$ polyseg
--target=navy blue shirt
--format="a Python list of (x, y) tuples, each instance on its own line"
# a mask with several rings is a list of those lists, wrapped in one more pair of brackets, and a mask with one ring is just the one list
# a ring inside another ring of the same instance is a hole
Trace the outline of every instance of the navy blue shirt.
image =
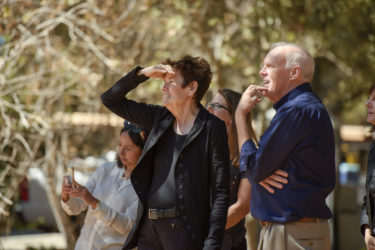
[[(326, 197), (333, 190), (335, 183), (335, 161), (334, 157), (335, 147), (333, 127), (327, 111), (319, 99), (313, 94), (309, 83), (304, 83), (291, 91), (277, 102), (274, 106), (276, 113), (269, 126), (260, 139), (258, 148), (250, 139), (242, 145), (240, 160), (240, 171), (246, 172), (252, 185), (251, 208), (252, 215), (259, 220), (283, 223), (294, 221), (304, 217), (309, 217), (327, 219), (333, 216), (325, 202)], [(258, 183), (268, 177), (277, 169), (281, 169), (289, 173), (288, 182), (282, 189), (275, 189), (275, 193), (271, 194)]]

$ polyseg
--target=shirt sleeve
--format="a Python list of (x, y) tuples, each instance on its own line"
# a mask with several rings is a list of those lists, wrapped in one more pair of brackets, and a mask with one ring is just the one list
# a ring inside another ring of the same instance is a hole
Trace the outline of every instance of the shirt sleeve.
[(251, 162), (255, 160), (255, 157), (251, 157), (255, 154), (256, 154), (257, 149), (253, 141), (251, 140), (247, 140), (242, 146), (240, 154), (239, 164), (239, 168), (241, 173), (248, 176), (250, 175), (250, 171), (249, 169), (252, 164), (254, 164)]
[(69, 200), (65, 202), (61, 200), (61, 205), (63, 209), (67, 214), (71, 216), (80, 214), (81, 212), (87, 209), (87, 204), (79, 198), (70, 198)]
[(240, 179), (244, 179), (244, 178), (248, 179), (249, 174), (249, 170), (244, 171), (246, 172), (240, 172)]
[(160, 106), (142, 103), (137, 102), (126, 98), (127, 93), (134, 89), (141, 83), (145, 81), (150, 78), (143, 75), (138, 76), (137, 72), (143, 68), (138, 66), (119, 80), (110, 88), (101, 95), (101, 99), (104, 106), (117, 115), (123, 118), (148, 129), (151, 130), (152, 127), (157, 119), (159, 119), (160, 115), (164, 108)]
[(119, 212), (113, 209), (103, 202), (99, 202), (96, 208), (92, 209), (92, 213), (100, 220), (106, 225), (112, 228), (118, 232), (122, 234), (127, 235), (131, 229), (132, 226), (136, 218), (138, 205), (138, 199), (134, 193), (134, 198), (130, 205), (124, 213)]
[(320, 125), (314, 117), (314, 112), (304, 110), (304, 109), (296, 107), (291, 107), (280, 114), (276, 114), (270, 125), (260, 139), (258, 149), (253, 142), (249, 140), (244, 143), (241, 149), (240, 162), (239, 161), (241, 173), (248, 171), (248, 176), (250, 181), (257, 183), (265, 179), (269, 176), (276, 170), (281, 168), (301, 140), (306, 134), (310, 133), (310, 129), (319, 127)]

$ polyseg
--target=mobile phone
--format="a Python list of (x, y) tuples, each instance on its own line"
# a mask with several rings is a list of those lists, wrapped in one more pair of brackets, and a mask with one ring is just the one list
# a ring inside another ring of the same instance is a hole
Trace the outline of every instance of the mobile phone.
[(63, 181), (64, 179), (64, 184), (67, 185), (72, 185), (72, 176), (68, 175), (65, 175)]

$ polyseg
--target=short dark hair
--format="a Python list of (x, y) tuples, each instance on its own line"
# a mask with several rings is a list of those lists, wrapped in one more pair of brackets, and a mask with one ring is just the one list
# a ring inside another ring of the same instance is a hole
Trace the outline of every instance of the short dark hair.
[(171, 65), (174, 69), (179, 70), (184, 80), (182, 88), (185, 88), (189, 83), (193, 81), (197, 81), (198, 87), (194, 97), (198, 105), (202, 99), (204, 95), (208, 89), (212, 79), (212, 74), (210, 66), (208, 62), (204, 59), (200, 57), (194, 57), (187, 55), (176, 61), (169, 60), (168, 58), (163, 64)]

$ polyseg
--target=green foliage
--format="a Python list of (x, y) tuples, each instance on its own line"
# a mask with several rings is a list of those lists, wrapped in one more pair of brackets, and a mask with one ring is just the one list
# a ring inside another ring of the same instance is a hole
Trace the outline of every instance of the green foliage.
[[(212, 97), (218, 89), (225, 87), (242, 92), (248, 85), (260, 83), (259, 71), (263, 59), (272, 43), (280, 41), (293, 42), (305, 47), (316, 58), (316, 71), (312, 87), (327, 106), (337, 125), (344, 123), (365, 124), (366, 109), (363, 104), (366, 99), (368, 87), (375, 82), (375, 2), (370, 0), (333, 0), (327, 1), (301, 0), (226, 0), (222, 1), (206, 0), (130, 0), (84, 1), (70, 0), (48, 1), (6, 1), (1, 5), (0, 38), (6, 42), (0, 48), (0, 142), (2, 169), (27, 167), (37, 161), (42, 166), (52, 168), (51, 161), (61, 165), (64, 160), (77, 154), (98, 154), (102, 150), (114, 148), (115, 138), (107, 139), (101, 137), (99, 128), (73, 126), (59, 122), (54, 118), (57, 113), (90, 112), (108, 112), (100, 103), (100, 94), (127, 72), (137, 65), (148, 66), (162, 62), (167, 58), (177, 58), (186, 54), (205, 57), (210, 63), (215, 77), (206, 98)], [(161, 81), (149, 81), (130, 93), (130, 98), (149, 103), (160, 103), (160, 91)], [(255, 117), (259, 120), (264, 119), (263, 113), (271, 104), (259, 105)], [(110, 129), (103, 129), (102, 133), (117, 137)]]
[[(44, 116), (51, 117), (56, 111), (71, 112), (97, 112), (104, 109), (100, 106), (99, 95), (115, 81), (136, 65), (146, 66), (162, 62), (167, 58), (175, 58), (186, 54), (201, 55), (209, 60), (215, 73), (210, 95), (219, 88), (226, 87), (241, 91), (251, 84), (257, 84), (260, 80), (258, 73), (264, 57), (272, 43), (279, 41), (295, 42), (307, 48), (317, 60), (317, 69), (314, 82), (314, 89), (321, 97), (335, 118), (342, 123), (363, 123), (361, 117), (364, 113), (358, 111), (370, 84), (374, 82), (375, 48), (375, 3), (369, 0), (298, 1), (294, 0), (232, 1), (184, 1), (153, 1), (149, 0), (137, 1), (126, 0), (114, 1), (66, 1), (24, 2), (3, 4), (1, 8), (3, 17), (1, 24), (6, 44), (0, 48), (3, 58), (0, 62), (1, 76), (7, 81), (15, 81), (12, 85), (1, 85), (19, 90), (16, 95), (20, 103), (26, 104), (24, 110), (31, 113), (35, 104), (43, 102)], [(152, 81), (135, 90), (130, 97), (144, 101), (158, 103), (160, 99), (160, 82)], [(7, 59), (19, 46), (23, 46), (22, 52), (17, 58)], [(19, 119), (16, 109), (9, 109), (6, 113), (15, 119)], [(13, 104), (13, 99), (9, 92), (2, 96), (3, 100)], [(21, 79), (26, 76), (31, 76), (26, 80)]]

